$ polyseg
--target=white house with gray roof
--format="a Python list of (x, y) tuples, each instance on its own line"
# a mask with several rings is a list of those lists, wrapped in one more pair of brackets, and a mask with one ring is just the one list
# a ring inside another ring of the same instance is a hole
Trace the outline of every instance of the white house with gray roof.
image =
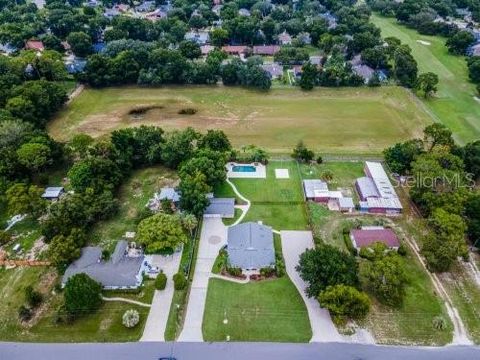
[(255, 222), (248, 222), (232, 226), (228, 228), (227, 246), (228, 259), (230, 266), (240, 268), (243, 270), (259, 270), (265, 267), (273, 267), (275, 264), (275, 255), (272, 228)]
[(64, 287), (69, 278), (77, 274), (84, 273), (102, 285), (104, 289), (133, 289), (137, 288), (142, 284), (143, 278), (143, 273), (146, 269), (147, 264), (145, 263), (143, 253), (134, 252), (137, 255), (130, 255), (127, 241), (123, 240), (118, 242), (114, 251), (109, 260), (102, 260), (102, 247), (86, 247), (82, 249), (81, 257), (72, 263), (67, 269), (62, 278), (62, 285)]
[(47, 187), (41, 197), (48, 200), (58, 200), (65, 192), (63, 187)]

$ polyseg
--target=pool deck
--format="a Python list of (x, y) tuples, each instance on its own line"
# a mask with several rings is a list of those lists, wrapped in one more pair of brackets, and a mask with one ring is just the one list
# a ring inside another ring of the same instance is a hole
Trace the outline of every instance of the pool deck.
[[(240, 163), (230, 162), (226, 164), (227, 173), (227, 177), (230, 178), (260, 178), (265, 179), (266, 177), (266, 166), (260, 163), (250, 163), (246, 164)], [(256, 170), (255, 172), (236, 172), (231, 170), (235, 166), (253, 166), (257, 169)]]

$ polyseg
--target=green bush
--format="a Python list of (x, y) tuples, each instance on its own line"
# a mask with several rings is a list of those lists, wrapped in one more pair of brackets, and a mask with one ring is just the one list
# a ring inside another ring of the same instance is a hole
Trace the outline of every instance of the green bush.
[(230, 274), (232, 276), (238, 277), (242, 275), (242, 269), (238, 267), (230, 267), (230, 266), (226, 269), (229, 275)]
[(276, 260), (276, 266), (275, 268), (276, 272), (276, 276), (279, 277), (279, 278), (284, 276), (286, 272), (285, 264), (283, 260), (284, 259), (282, 259), (278, 257)]
[(265, 267), (260, 269), (260, 275), (264, 276), (265, 277), (270, 277), (274, 275), (275, 273), (275, 268), (271, 267)]
[(401, 244), (398, 249), (397, 252), (398, 254), (402, 256), (406, 256), (407, 254), (407, 248), (405, 244)]
[(28, 308), (23, 305), (22, 304), (19, 308), (18, 313), (19, 319), (22, 321), (27, 321), (31, 319), (33, 314), (32, 313), (31, 309)]
[(186, 278), (183, 272), (179, 272), (173, 276), (174, 288), (176, 290), (182, 290), (186, 288), (187, 282)]
[(155, 281), (155, 288), (158, 290), (163, 290), (166, 288), (167, 280), (167, 276), (163, 273), (159, 273), (156, 278)]
[(347, 249), (350, 253), (351, 255), (356, 256), (358, 255), (358, 251), (353, 245), (352, 241), (350, 237), (350, 233), (349, 229), (348, 232), (345, 232), (345, 228), (343, 232), (343, 237), (345, 245)]
[(27, 286), (25, 289), (25, 300), (29, 307), (31, 308), (35, 308), (39, 306), (42, 302), (43, 298), (42, 294), (37, 291), (34, 290), (32, 286)]

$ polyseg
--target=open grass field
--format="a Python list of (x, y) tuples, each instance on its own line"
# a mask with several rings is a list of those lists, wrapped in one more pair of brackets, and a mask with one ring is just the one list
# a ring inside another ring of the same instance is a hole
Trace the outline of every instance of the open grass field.
[[(272, 227), (277, 230), (302, 230), (308, 227), (307, 217), (303, 195), (300, 175), (295, 161), (270, 161), (267, 167), (267, 179), (231, 179), (241, 194), (251, 201), (251, 206), (243, 221), (261, 221), (265, 224)], [(275, 169), (288, 169), (289, 173), (289, 179), (276, 179), (275, 174)], [(222, 188), (224, 193), (226, 193), (225, 188)]]
[[(317, 151), (349, 153), (353, 152), (369, 154), (381, 152), (385, 147), (420, 134), (423, 127), (432, 121), (429, 116), (407, 90), (398, 87), (319, 89), (307, 93), (294, 88), (273, 89), (266, 93), (238, 88), (187, 86), (156, 88), (126, 87), (100, 89), (87, 89), (51, 121), (48, 127), (50, 134), (57, 139), (65, 140), (82, 131), (96, 137), (107, 134), (115, 129), (143, 124), (156, 125), (168, 130), (191, 126), (202, 131), (214, 128), (225, 130), (234, 146), (254, 144), (267, 148), (270, 152), (289, 153), (298, 141), (303, 139), (307, 145)], [(134, 115), (128, 114), (132, 109), (146, 106), (156, 107), (144, 113)], [(198, 111), (193, 115), (179, 115), (179, 110), (192, 107)]]
[(208, 288), (207, 299), (202, 328), (205, 341), (225, 341), (229, 335), (231, 341), (265, 341), (288, 342), (308, 342), (312, 335), (307, 312), (303, 300), (295, 287), (288, 277), (284, 276), (283, 278), (243, 284), (239, 284), (217, 279), (210, 279)]
[[(475, 85), (469, 82), (465, 57), (450, 55), (445, 46), (446, 39), (436, 36), (424, 36), (414, 30), (398, 24), (395, 19), (373, 15), (371, 21), (381, 29), (383, 37), (395, 36), (412, 48), (412, 53), (418, 63), (420, 73), (429, 71), (436, 73), (439, 77), (438, 93), (435, 98), (427, 100), (421, 100), (435, 117), (453, 131), (456, 140), (461, 144), (478, 139), (480, 135), (480, 103), (474, 98), (476, 94)], [(422, 44), (418, 40), (430, 43), (430, 45)]]
[(94, 227), (91, 234), (93, 242), (98, 243), (107, 248), (113, 249), (117, 241), (128, 231), (135, 231), (136, 227), (136, 218), (140, 211), (144, 209), (149, 199), (153, 197), (154, 193), (158, 191), (164, 186), (171, 186), (177, 182), (177, 175), (172, 171), (160, 166), (156, 166), (135, 171), (126, 182), (123, 183), (119, 190), (118, 195), (119, 204), (118, 213), (111, 219), (97, 223)]

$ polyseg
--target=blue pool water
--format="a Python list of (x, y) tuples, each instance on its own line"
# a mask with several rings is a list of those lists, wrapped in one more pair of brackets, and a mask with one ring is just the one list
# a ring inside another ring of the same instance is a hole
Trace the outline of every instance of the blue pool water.
[(233, 172), (256, 172), (256, 168), (255, 166), (247, 165), (236, 165), (238, 166), (233, 166), (232, 169)]

